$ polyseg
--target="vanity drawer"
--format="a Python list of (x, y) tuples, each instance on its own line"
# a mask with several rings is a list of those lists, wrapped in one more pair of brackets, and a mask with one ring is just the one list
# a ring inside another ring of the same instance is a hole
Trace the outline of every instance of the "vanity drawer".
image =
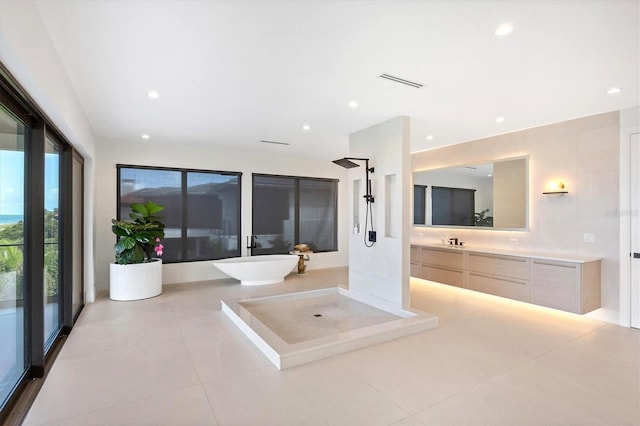
[(419, 256), (420, 247), (412, 245), (410, 247), (410, 261), (418, 263), (420, 260), (420, 254)]
[(532, 269), (531, 303), (576, 313), (581, 313), (580, 299), (581, 265), (576, 263), (563, 262), (540, 260), (533, 260)]
[(464, 265), (464, 251), (457, 249), (449, 249), (445, 248), (441, 249), (435, 249), (422, 247), (420, 253), (420, 260), (422, 264), (427, 264), (435, 266), (459, 269), (463, 269)]
[(410, 276), (418, 278), (420, 277), (420, 264), (416, 262), (411, 262), (410, 265)]
[(431, 266), (422, 264), (420, 267), (420, 278), (428, 280), (460, 287), (464, 287), (464, 272), (460, 270)]
[(529, 302), (529, 282), (512, 279), (485, 275), (472, 272), (468, 272), (467, 288), (473, 290), (521, 301)]
[(529, 280), (530, 276), (530, 270), (528, 258), (513, 256), (496, 255), (490, 254), (469, 252), (467, 270), (504, 277), (513, 278), (520, 280)]

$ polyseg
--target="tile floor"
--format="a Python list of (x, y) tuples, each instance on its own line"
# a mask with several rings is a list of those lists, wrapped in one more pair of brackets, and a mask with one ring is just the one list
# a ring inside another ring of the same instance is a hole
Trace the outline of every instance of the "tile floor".
[(599, 425), (640, 424), (640, 331), (420, 280), (412, 280), (412, 307), (440, 316), (439, 328), (283, 371), (277, 371), (220, 310), (220, 297), (254, 296), (327, 287), (346, 282), (346, 268), (310, 272), (304, 277), (291, 276), (283, 283), (265, 287), (240, 287), (233, 279), (165, 286), (163, 296), (138, 302), (114, 302), (105, 298), (86, 306), (27, 417), (26, 425), (457, 425)]

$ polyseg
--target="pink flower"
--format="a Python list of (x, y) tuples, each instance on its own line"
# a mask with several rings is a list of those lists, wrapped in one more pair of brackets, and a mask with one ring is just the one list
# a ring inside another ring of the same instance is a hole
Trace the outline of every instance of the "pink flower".
[(161, 251), (157, 251), (156, 253), (158, 256), (162, 256), (163, 252), (160, 250)]

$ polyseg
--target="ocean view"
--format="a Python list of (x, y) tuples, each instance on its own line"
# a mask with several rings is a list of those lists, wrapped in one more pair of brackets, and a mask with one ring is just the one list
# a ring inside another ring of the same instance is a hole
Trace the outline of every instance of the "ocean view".
[(0, 224), (6, 224), (15, 223), (21, 220), (23, 220), (23, 215), (0, 215)]

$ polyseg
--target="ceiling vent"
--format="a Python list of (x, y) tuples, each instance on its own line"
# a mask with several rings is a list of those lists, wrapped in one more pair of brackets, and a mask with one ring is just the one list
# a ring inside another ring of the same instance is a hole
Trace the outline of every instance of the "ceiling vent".
[(383, 78), (399, 83), (410, 86), (416, 88), (420, 89), (419, 88), (423, 87), (423, 85), (419, 83), (411, 81), (398, 77), (384, 73), (379, 76)]
[(278, 145), (283, 145), (287, 146), (291, 144), (290, 143), (274, 141), (262, 140), (258, 141), (261, 143), (262, 143)]

